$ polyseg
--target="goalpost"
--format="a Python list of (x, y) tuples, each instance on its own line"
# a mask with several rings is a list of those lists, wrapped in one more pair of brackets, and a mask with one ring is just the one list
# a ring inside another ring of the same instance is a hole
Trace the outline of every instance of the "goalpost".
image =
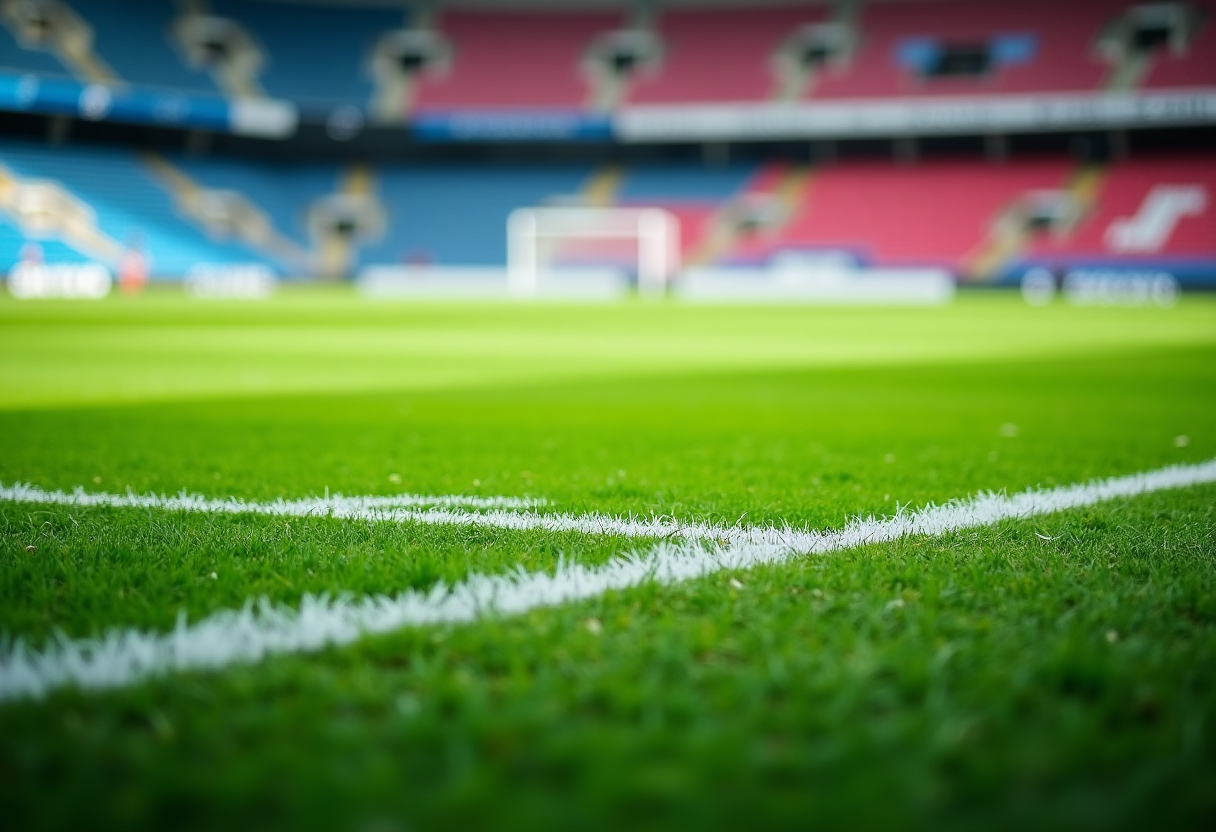
[(517, 209), (510, 214), (507, 225), (508, 249), (508, 283), (512, 294), (522, 297), (537, 296), (544, 281), (608, 272), (636, 275), (638, 292), (644, 296), (659, 297), (665, 293), (668, 280), (679, 268), (679, 224), (669, 211), (657, 208), (542, 207)]

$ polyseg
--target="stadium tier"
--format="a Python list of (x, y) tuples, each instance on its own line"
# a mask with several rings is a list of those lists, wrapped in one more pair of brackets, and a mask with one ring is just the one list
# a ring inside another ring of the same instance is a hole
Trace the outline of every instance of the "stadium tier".
[(7, 25), (0, 25), (0, 69), (6, 72), (17, 73), (31, 73), (41, 75), (56, 75), (65, 72), (64, 64), (52, 53), (38, 49), (24, 48), (17, 35), (10, 21), (6, 19)]
[(1092, 90), (1098, 88), (1109, 69), (1092, 47), (1104, 24), (1128, 4), (1090, 0), (1052, 4), (1032, 1), (1021, 3), (950, 3), (892, 4), (863, 7), (857, 25), (863, 36), (851, 66), (822, 73), (811, 93), (815, 98), (855, 98), (923, 95)]
[(406, 25), (408, 16), (403, 8), (322, 7), (313, 5), (295, 5), (286, 10), (279, 4), (241, 2), (237, 0), (212, 0), (210, 7), (212, 15), (238, 21), (265, 54), (257, 78), (266, 95), (296, 101), (306, 113), (327, 111), (343, 105), (364, 106), (372, 99), (374, 87), (371, 58), (379, 38)]
[(1212, 261), (1216, 241), (1216, 159), (1197, 160), (1177, 157), (1146, 157), (1108, 168), (1090, 216), (1067, 235), (1042, 234), (1036, 237), (1028, 253), (1035, 261), (1103, 264), (1115, 259), (1143, 261), (1147, 266), (1164, 258), (1172, 271), (1184, 264)]
[[(198, 264), (232, 264), (261, 260), (255, 251), (235, 241), (212, 236), (175, 206), (172, 194), (157, 182), (152, 166), (129, 150), (90, 148), (50, 148), (7, 141), (0, 145), (0, 221), (20, 231), (22, 243), (35, 243), (42, 248), (41, 258), (50, 264), (62, 258), (75, 263), (83, 257), (116, 267), (128, 251), (135, 250), (148, 260), (149, 269), (156, 275), (182, 277)], [(0, 251), (0, 269), (7, 271), (22, 256), (23, 244), (13, 248), (7, 243)]]
[(417, 92), (417, 108), (425, 110), (524, 108), (581, 109), (588, 104), (591, 88), (582, 66), (583, 55), (596, 37), (622, 27), (624, 20), (619, 13), (545, 13), (504, 11), (500, 12), (452, 12), (441, 14), (437, 27), (454, 47), (450, 65), (445, 70), (422, 75)]
[[(91, 261), (88, 256), (57, 240), (41, 239), (37, 244), (44, 258), (49, 262), (71, 265), (79, 265)], [(20, 254), (30, 243), (29, 238), (16, 226), (7, 221), (3, 214), (0, 214), (0, 250), (11, 256), (10, 252)], [(6, 269), (12, 266), (12, 262), (0, 263), (0, 268)]]
[(1022, 194), (1064, 187), (1072, 166), (1066, 159), (1041, 162), (1015, 162), (988, 168), (974, 161), (925, 162), (911, 167), (882, 162), (838, 164), (812, 173), (799, 204), (786, 223), (770, 233), (758, 232), (743, 247), (751, 258), (764, 259), (777, 252), (793, 250), (844, 251), (865, 262), (890, 266), (945, 265), (960, 273), (966, 271), (966, 257), (985, 241), (1002, 212), (1014, 204)]
[[(1101, 264), (1168, 268), (1187, 280), (1216, 280), (1216, 157), (1206, 154), (1085, 166), (1061, 157), (992, 163), (980, 160), (843, 162), (815, 167), (739, 164), (710, 169), (691, 164), (638, 164), (626, 168), (547, 164), (289, 164), (4, 142), (0, 147), (0, 216), (7, 224), (0, 269), (12, 267), (26, 241), (42, 242), (46, 260), (87, 255), (114, 262), (133, 243), (143, 247), (157, 276), (179, 277), (198, 264), (257, 262), (285, 275), (350, 274), (367, 265), (414, 263), (459, 266), (504, 266), (507, 216), (514, 208), (547, 205), (649, 206), (668, 209), (680, 222), (685, 265), (764, 263), (789, 254), (841, 257), (869, 266), (942, 266), (963, 279), (991, 282), (1013, 277), (1031, 265)], [(54, 195), (40, 194), (60, 215), (54, 225), (13, 196), (17, 188), (50, 184)]]
[(1147, 69), (1146, 86), (1156, 88), (1178, 88), (1196, 86), (1210, 86), (1216, 83), (1216, 60), (1211, 59), (1216, 52), (1216, 5), (1210, 2), (1203, 5), (1202, 12), (1204, 23), (1199, 24), (1191, 41), (1184, 50), (1163, 49), (1157, 50), (1155, 59)]
[(547, 199), (577, 194), (591, 173), (586, 166), (521, 164), (505, 166), (463, 165), (384, 167), (377, 174), (379, 196), (387, 213), (385, 234), (361, 252), (362, 263), (410, 263), (467, 266), (502, 266), (506, 261), (506, 220), (512, 209), (544, 203)]
[(610, 187), (601, 193), (601, 203), (629, 207), (653, 206), (661, 208), (673, 215), (678, 223), (681, 260), (687, 263), (709, 260), (702, 252), (707, 240), (714, 236), (715, 220), (750, 184), (759, 175), (755, 164), (732, 164), (707, 169), (690, 166), (642, 167), (626, 170), (607, 169), (601, 182), (607, 181)]
[(691, 166), (660, 166), (636, 168), (622, 171), (616, 181), (612, 199), (627, 204), (697, 203), (719, 205), (734, 197), (744, 188), (755, 174), (755, 164), (737, 163), (708, 168)]
[(83, 82), (124, 83), (241, 100), (265, 98), (293, 100), (307, 117), (322, 117), (341, 106), (368, 109), (377, 120), (399, 121), (413, 114), (515, 110), (606, 111), (637, 105), (853, 100), (1028, 93), (1163, 90), (1216, 85), (1216, 3), (1206, 0), (1178, 3), (1134, 3), (1127, 0), (991, 3), (974, 0), (758, 5), (720, 9), (652, 9), (647, 12), (519, 9), (369, 8), (225, 0), (125, 2), (114, 0), (6, 0), (0, 19), (0, 71), (76, 78)]
[(842, 257), (867, 266), (894, 268), (931, 266), (945, 268), (964, 281), (997, 282), (1017, 279), (1030, 268), (1043, 267), (1056, 271), (1078, 267), (1165, 270), (1187, 284), (1209, 284), (1216, 275), (1216, 215), (1211, 200), (1216, 191), (1216, 156), (1193, 155), (1166, 159), (1143, 158), (1108, 164), (1081, 164), (1064, 158), (1028, 159), (990, 165), (972, 160), (926, 161), (911, 166), (880, 162), (845, 162), (804, 171), (767, 169), (753, 180), (740, 204), (761, 197), (777, 202), (775, 221), (744, 229), (719, 257), (729, 263), (762, 263), (791, 254)]
[[(205, 66), (191, 66), (173, 42), (171, 35), (174, 21), (178, 14), (177, 5), (169, 0), (154, 0), (138, 3), (138, 13), (133, 13), (133, 3), (122, 0), (90, 0), (86, 3), (74, 3), (73, 7), (93, 30), (93, 50), (99, 65), (119, 79), (132, 84), (171, 88), (185, 92), (215, 95), (221, 92)], [(68, 69), (78, 74), (82, 71), (77, 66), (68, 65)], [(87, 76), (83, 80), (98, 80)]]
[[(787, 38), (802, 27), (822, 22), (826, 18), (828, 7), (671, 10), (659, 18), (656, 28), (664, 48), (661, 65), (639, 76), (631, 90), (630, 100), (637, 103), (677, 102), (756, 101), (771, 97), (777, 87), (772, 65), (775, 49)], [(712, 65), (716, 72), (705, 72)]]
[(302, 246), (308, 245), (307, 210), (310, 203), (328, 194), (334, 193), (339, 185), (339, 173), (335, 166), (311, 166), (285, 165), (268, 162), (252, 164), (247, 161), (213, 157), (199, 158), (179, 153), (162, 157), (163, 170), (176, 170), (176, 178), (159, 180), (167, 186), (181, 190), (193, 187), (221, 193), (238, 194), (265, 214), (274, 228), (284, 237)]

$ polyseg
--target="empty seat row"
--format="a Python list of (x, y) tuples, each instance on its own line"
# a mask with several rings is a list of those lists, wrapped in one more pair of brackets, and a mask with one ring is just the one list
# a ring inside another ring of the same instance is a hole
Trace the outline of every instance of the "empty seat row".
[(148, 154), (109, 148), (60, 147), (5, 141), (0, 156), (0, 272), (14, 265), (27, 241), (41, 242), (49, 259), (72, 257), (115, 263), (130, 246), (142, 250), (156, 275), (179, 278), (198, 264), (262, 263), (285, 275), (347, 275), (368, 264), (426, 263), (457, 266), (500, 266), (506, 262), (506, 216), (515, 208), (547, 204), (662, 207), (679, 220), (686, 265), (765, 263), (790, 254), (829, 256), (878, 266), (939, 266), (969, 279), (994, 280), (1023, 262), (1184, 264), (1216, 272), (1216, 155), (1209, 153), (1129, 160), (1101, 166), (1082, 165), (1063, 157), (1013, 160), (1002, 164), (963, 159), (902, 165), (887, 161), (844, 161), (821, 167), (739, 164), (710, 168), (685, 164), (654, 164), (596, 170), (573, 164), (348, 165), (275, 163)]
[(350, 104), (392, 121), (412, 112), (491, 108), (605, 110), (623, 105), (871, 98), (911, 95), (1048, 92), (1216, 85), (1216, 2), (1209, 0), (1143, 3), (1126, 0), (1028, 0), (1013, 4), (967, 0), (719, 7), (664, 10), (656, 14), (595, 11), (398, 9), (218, 0), (9, 0), (0, 7), (0, 69), (60, 73), (236, 97), (265, 95), (297, 101), (308, 114)]

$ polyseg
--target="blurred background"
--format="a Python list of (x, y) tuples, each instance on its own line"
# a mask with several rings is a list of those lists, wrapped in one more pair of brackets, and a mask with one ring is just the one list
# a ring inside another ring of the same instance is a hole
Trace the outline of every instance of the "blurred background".
[(0, 0), (0, 270), (16, 297), (93, 296), (164, 283), (202, 295), (265, 297), (278, 282), (352, 282), (374, 297), (559, 297), (603, 299), (641, 293), (704, 301), (943, 303), (960, 287), (1019, 287), (1031, 303), (1065, 292), (1077, 302), (1169, 304), (1182, 292), (1216, 289), (1216, 1), (1136, 2), (1129, 0), (826, 0), (818, 2), (715, 0), (468, 0), (335, 2), (284, 0)]

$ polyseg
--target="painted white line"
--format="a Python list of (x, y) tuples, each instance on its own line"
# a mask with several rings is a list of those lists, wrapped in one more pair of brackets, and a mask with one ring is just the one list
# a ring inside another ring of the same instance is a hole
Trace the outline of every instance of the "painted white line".
[(545, 499), (526, 497), (404, 494), (385, 496), (344, 497), (340, 494), (326, 497), (260, 502), (231, 498), (209, 498), (182, 492), (177, 495), (90, 493), (79, 487), (70, 492), (60, 490), (48, 491), (35, 486), (18, 483), (8, 487), (0, 483), (0, 501), (23, 502), (65, 505), (131, 508), (151, 508), (179, 511), (236, 514), (249, 513), (279, 516), (328, 516), (375, 519), (383, 518), (388, 512), (421, 508), (443, 509), (460, 508), (499, 510), (517, 510), (544, 507)]
[(786, 532), (770, 529), (739, 529), (727, 543), (703, 539), (660, 542), (645, 553), (633, 553), (601, 566), (585, 566), (561, 561), (552, 574), (518, 571), (504, 575), (474, 575), (456, 585), (360, 599), (305, 595), (296, 609), (250, 602), (243, 609), (218, 612), (190, 625), (182, 616), (173, 631), (162, 633), (115, 629), (96, 639), (61, 639), (38, 651), (19, 641), (0, 647), (0, 701), (43, 697), (59, 687), (73, 685), (88, 690), (117, 688), (174, 671), (216, 669), (235, 664), (256, 662), (273, 655), (311, 651), (352, 642), (364, 636), (414, 626), (471, 621), (485, 614), (508, 615), (593, 597), (648, 582), (675, 583), (726, 569), (741, 569), (916, 535), (936, 535), (1162, 490), (1216, 482), (1215, 460), (1051, 489), (1035, 489), (1011, 495), (989, 494), (890, 518), (858, 520), (835, 532)]
[(535, 530), (656, 539), (684, 538), (732, 542), (759, 537), (792, 544), (799, 533), (790, 530), (766, 529), (684, 522), (665, 517), (636, 518), (597, 514), (542, 513), (531, 510), (546, 505), (544, 500), (528, 498), (399, 495), (390, 497), (351, 497), (337, 496), (259, 502), (230, 498), (209, 498), (184, 492), (177, 495), (91, 493), (79, 488), (72, 491), (50, 491), (21, 483), (0, 487), (0, 501), (92, 507), (149, 508), (172, 511), (300, 517), (329, 517), (342, 519), (493, 527), (517, 531)]

